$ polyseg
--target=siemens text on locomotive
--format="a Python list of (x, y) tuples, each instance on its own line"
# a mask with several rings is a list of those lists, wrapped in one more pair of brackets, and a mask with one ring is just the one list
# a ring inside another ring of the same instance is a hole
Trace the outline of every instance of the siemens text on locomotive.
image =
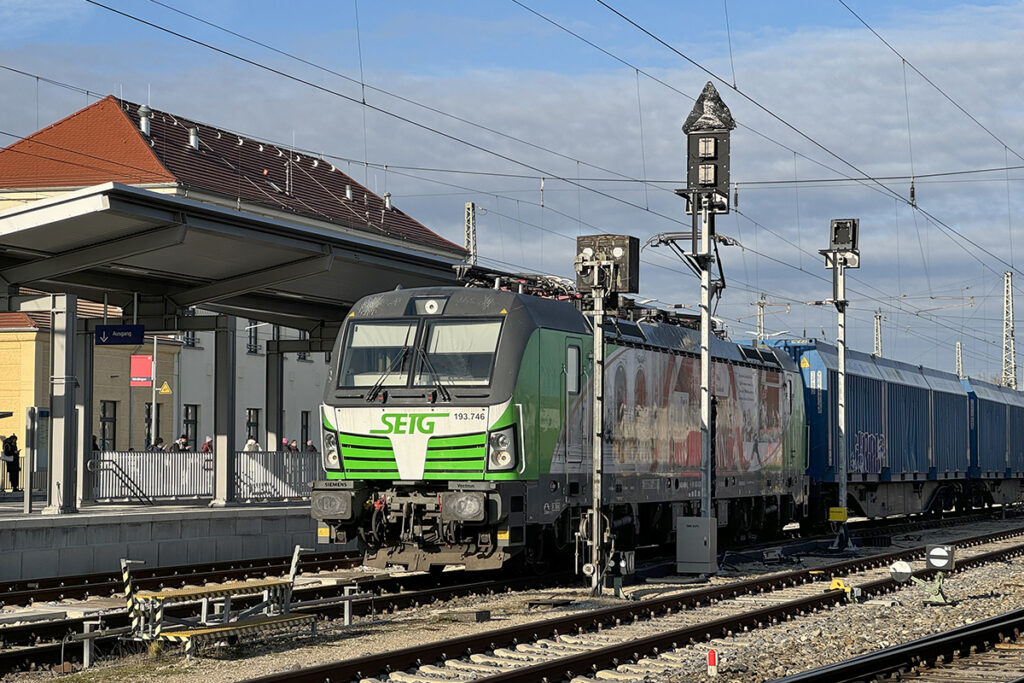
[[(371, 566), (401, 565), (415, 570), (461, 563), (472, 569), (498, 568), (513, 560), (539, 563), (565, 554), (591, 502), (591, 326), (574, 302), (494, 289), (453, 287), (393, 291), (365, 297), (353, 307), (336, 343), (322, 410), (324, 480), (314, 483), (311, 504), (321, 542), (345, 543), (357, 539)], [(848, 502), (851, 513), (875, 517), (1018, 501), (1024, 468), (1024, 394), (952, 374), (848, 351), (847, 370)], [(743, 346), (715, 338), (712, 342), (714, 504), (721, 535), (769, 538), (788, 523), (822, 524), (828, 507), (837, 505), (836, 462), (836, 348), (812, 339)], [(669, 540), (677, 517), (699, 514), (700, 410), (699, 332), (666, 314), (624, 308), (605, 325), (605, 511), (620, 549)]]

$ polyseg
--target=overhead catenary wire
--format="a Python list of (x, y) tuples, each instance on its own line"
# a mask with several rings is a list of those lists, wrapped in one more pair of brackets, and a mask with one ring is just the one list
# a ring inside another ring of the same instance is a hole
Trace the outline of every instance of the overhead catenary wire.
[[(706, 74), (713, 79), (729, 87), (748, 102), (810, 143), (855, 171), (867, 183), (871, 183), (887, 194), (898, 198), (902, 201), (917, 208), (917, 204), (893, 189), (866, 173), (857, 166), (795, 126), (750, 95), (737, 87), (733, 87), (723, 78), (676, 48), (660, 37), (628, 16), (616, 9), (604, 0), (595, 1), (635, 28)], [(955, 235), (965, 242), (1003, 265), (1015, 270), (1009, 263), (946, 223), (922, 209), (922, 213), (928, 217), (941, 231)], [(964, 245), (952, 240), (966, 253), (976, 259), (995, 273), (999, 271), (984, 263)]]
[[(778, 259), (770, 258), (770, 260), (772, 260), (776, 262), (787, 266), (788, 267), (793, 267), (792, 264), (785, 263), (785, 262)], [(756, 224), (760, 225), (763, 227), (767, 227), (753, 220), (749, 215), (745, 217), (749, 219)], [(814, 273), (815, 278), (817, 278), (823, 281), (824, 279), (820, 278), (820, 276), (815, 274)], [(804, 272), (808, 272), (802, 268), (796, 268), (800, 270)], [(759, 252), (754, 251), (754, 254), (755, 253), (762, 256)], [(426, 179), (421, 177), (420, 179)], [(469, 188), (463, 188), (466, 189), (471, 189)], [(477, 190), (472, 190), (475, 191), (479, 191)], [(597, 228), (595, 229), (599, 229), (601, 228)], [(137, 169), (140, 170), (142, 169)], [(560, 213), (562, 212), (557, 212)]]
[(846, 9), (890, 50), (903, 61), (904, 65), (908, 66), (956, 108), (960, 111), (997, 142), (1014, 153), (1016, 157), (1024, 161), (1024, 157), (1011, 148), (998, 136), (987, 127), (944, 90), (922, 72), (899, 51), (884, 38), (843, 0), (836, 0)]
[[(578, 191), (581, 191), (579, 190), (583, 188), (581, 188), (578, 186)], [(578, 182), (580, 181), (579, 178), (579, 173), (578, 176)]]
[[(879, 296), (873, 296), (853, 287), (849, 288), (850, 292), (864, 297), (869, 302), (930, 322), (935, 322), (934, 316), (925, 315), (921, 312), (894, 304), (891, 297), (880, 289), (867, 283), (861, 283), (879, 292)], [(517, 199), (517, 216), (513, 217), (506, 214), (498, 214), (507, 219), (569, 241), (575, 241), (573, 237), (539, 224), (524, 220), (519, 212), (518, 207), (522, 204), (549, 211), (567, 218), (571, 216), (549, 206), (541, 207), (539, 203)], [(824, 284), (831, 285), (831, 279), (819, 273), (810, 271), (786, 261), (747, 247), (743, 248), (763, 259), (808, 275)], [(804, 303), (804, 300), (777, 292), (769, 291), (746, 282), (738, 282), (734, 279), (732, 283), (734, 288), (754, 294), (764, 292), (777, 299), (794, 303)], [(640, 260), (641, 262), (656, 268), (679, 274), (688, 274), (677, 268), (650, 259), (662, 255), (658, 252), (652, 252), (651, 257)], [(492, 194), (486, 191), (405, 173), (400, 174), (428, 182), (443, 184), (469, 192), (476, 192), (480, 194)], [(737, 213), (762, 229), (795, 246), (783, 236), (770, 228), (737, 211)], [(967, 336), (979, 342), (992, 345), (997, 342), (972, 335)], [(959, 334), (963, 331), (947, 324), (942, 324), (943, 327)], [(602, 227), (586, 223), (587, 227), (599, 231), (606, 231)], [(669, 259), (668, 255), (661, 258)]]

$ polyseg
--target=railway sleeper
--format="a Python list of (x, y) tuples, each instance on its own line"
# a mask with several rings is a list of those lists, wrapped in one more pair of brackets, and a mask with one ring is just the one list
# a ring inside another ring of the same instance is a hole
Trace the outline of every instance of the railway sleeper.
[(510, 669), (521, 668), (529, 663), (520, 659), (484, 654), (471, 654), (470, 659), (473, 663), (491, 666), (503, 669)]
[(506, 648), (498, 648), (494, 650), (494, 655), (500, 657), (526, 662), (534, 662), (547, 661), (558, 658), (562, 655), (554, 651), (542, 654), (536, 653), (529, 653), (518, 650), (514, 650)]
[[(445, 667), (457, 671), (488, 674), (497, 674), (509, 669), (518, 668), (514, 666), (505, 666), (501, 667), (491, 664), (482, 664), (472, 661), (452, 659), (445, 662)], [(525, 663), (521, 663), (520, 666), (525, 666)]]
[(448, 680), (463, 681), (469, 681), (476, 680), (478, 676), (462, 672), (458, 672), (448, 668), (428, 664), (420, 666), (418, 672), (434, 677), (432, 681), (436, 683), (438, 677)]

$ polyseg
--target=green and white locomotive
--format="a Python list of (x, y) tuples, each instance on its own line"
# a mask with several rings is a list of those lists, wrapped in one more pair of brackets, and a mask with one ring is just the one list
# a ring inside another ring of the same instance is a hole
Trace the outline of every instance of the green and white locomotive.
[[(336, 344), (322, 408), (324, 481), (315, 482), (310, 503), (322, 543), (358, 542), (370, 566), (398, 565), (420, 570), (460, 563), (471, 569), (499, 568), (514, 560), (537, 563), (568, 555), (591, 501), (592, 405), (592, 328), (575, 302), (494, 289), (453, 287), (393, 291), (365, 297), (352, 308)], [(604, 510), (620, 550), (669, 540), (676, 517), (698, 513), (700, 444), (698, 332), (667, 315), (643, 314), (611, 316), (605, 327)], [(780, 529), (806, 501), (804, 395), (797, 366), (785, 353), (739, 346), (715, 339), (712, 389), (715, 400), (715, 497), (719, 524), (736, 535)]]

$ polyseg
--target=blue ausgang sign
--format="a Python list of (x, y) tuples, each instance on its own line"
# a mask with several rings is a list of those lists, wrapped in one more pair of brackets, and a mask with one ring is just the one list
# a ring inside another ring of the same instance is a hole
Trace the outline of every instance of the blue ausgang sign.
[(95, 333), (95, 345), (135, 345), (142, 344), (144, 340), (144, 333), (145, 329), (143, 325), (97, 325)]

